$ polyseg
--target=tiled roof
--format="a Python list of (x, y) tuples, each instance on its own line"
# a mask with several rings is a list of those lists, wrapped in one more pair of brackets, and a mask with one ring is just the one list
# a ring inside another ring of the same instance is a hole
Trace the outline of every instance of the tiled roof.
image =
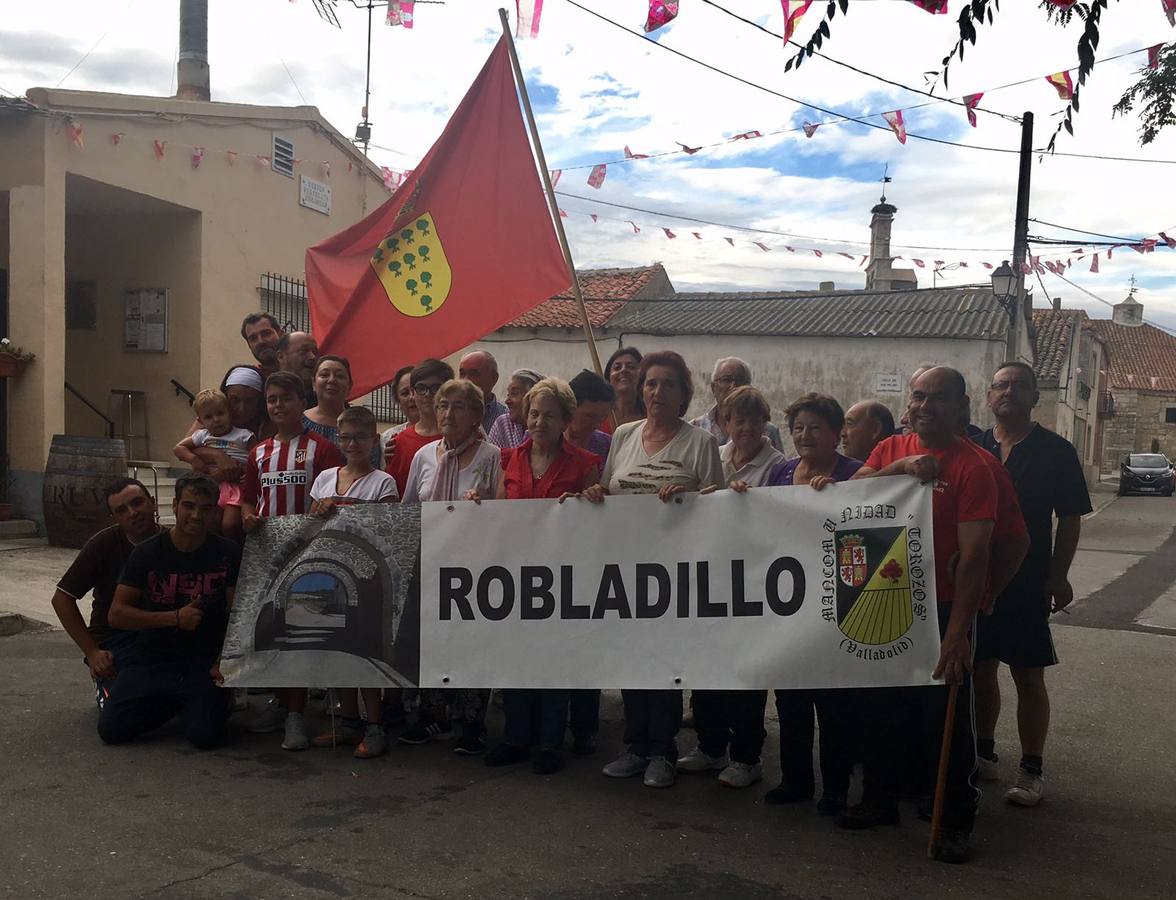
[(1033, 311), (1033, 321), (1036, 332), (1035, 362), (1034, 369), (1039, 381), (1057, 381), (1070, 355), (1075, 322), (1081, 322), (1085, 314), (1079, 310), (1064, 310), (1040, 309)]
[[(674, 290), (661, 263), (643, 267), (581, 270), (578, 274), (581, 290), (592, 326), (602, 326), (629, 301), (642, 296), (669, 296)], [(508, 327), (538, 328), (543, 327), (580, 328), (581, 324), (577, 306), (569, 290), (547, 300), (509, 322)]]
[(903, 337), (1005, 340), (1008, 317), (988, 289), (930, 289), (910, 291), (878, 292), (849, 291), (800, 294), (784, 292), (677, 294), (670, 300), (632, 301), (609, 321), (610, 329), (653, 334), (738, 334), (859, 337)]
[(1108, 319), (1091, 319), (1089, 325), (1091, 329), (1106, 340), (1110, 347), (1109, 362), (1109, 381), (1112, 389), (1176, 392), (1176, 337), (1148, 324), (1137, 326), (1120, 325)]

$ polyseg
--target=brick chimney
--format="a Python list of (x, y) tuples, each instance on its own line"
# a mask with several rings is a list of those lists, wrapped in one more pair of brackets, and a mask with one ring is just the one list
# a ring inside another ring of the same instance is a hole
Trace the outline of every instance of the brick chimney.
[(872, 208), (870, 227), (871, 234), (870, 257), (866, 271), (866, 290), (886, 291), (891, 289), (891, 265), (893, 261), (890, 250), (890, 244), (892, 224), (897, 208), (888, 202), (883, 194), (879, 203)]
[(210, 101), (210, 81), (208, 59), (208, 0), (180, 0), (179, 49), (177, 67), (177, 99)]

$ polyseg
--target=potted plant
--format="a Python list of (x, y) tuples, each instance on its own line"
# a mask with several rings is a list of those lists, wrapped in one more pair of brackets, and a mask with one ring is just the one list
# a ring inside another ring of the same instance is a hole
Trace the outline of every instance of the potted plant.
[(0, 377), (17, 377), (21, 375), (28, 364), (35, 358), (35, 354), (22, 351), (20, 347), (15, 345), (7, 338), (1, 338), (0, 343)]

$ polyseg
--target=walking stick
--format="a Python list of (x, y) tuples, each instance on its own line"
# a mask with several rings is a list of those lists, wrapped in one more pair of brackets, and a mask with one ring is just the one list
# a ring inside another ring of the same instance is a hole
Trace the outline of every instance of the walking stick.
[(950, 756), (951, 742), (959, 688), (959, 684), (952, 684), (949, 688), (933, 803), (931, 824), (927, 855), (933, 861), (936, 857), (937, 845), (940, 831), (945, 789)]

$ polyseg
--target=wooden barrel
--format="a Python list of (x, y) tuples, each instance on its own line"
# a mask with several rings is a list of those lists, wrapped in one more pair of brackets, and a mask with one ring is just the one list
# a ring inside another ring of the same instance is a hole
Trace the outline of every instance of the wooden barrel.
[(104, 490), (113, 480), (127, 475), (127, 460), (124, 440), (54, 434), (45, 470), (43, 490), (43, 508), (49, 544), (53, 546), (80, 548), (95, 532), (112, 523), (108, 507), (103, 495)]

